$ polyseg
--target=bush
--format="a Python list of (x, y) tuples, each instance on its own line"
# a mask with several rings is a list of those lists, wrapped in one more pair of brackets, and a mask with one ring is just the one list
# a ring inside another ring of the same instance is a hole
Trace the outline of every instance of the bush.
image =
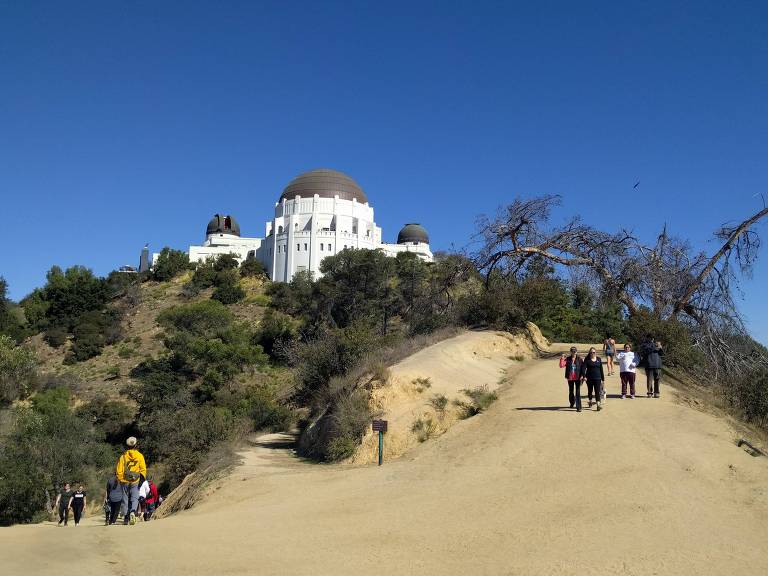
[(463, 389), (462, 392), (469, 398), (469, 402), (458, 400), (454, 400), (454, 404), (458, 407), (460, 411), (459, 416), (464, 419), (474, 416), (488, 409), (492, 403), (496, 401), (498, 397), (496, 393), (488, 390), (487, 386), (482, 386), (471, 389)]
[(189, 268), (189, 260), (188, 256), (185, 252), (164, 247), (161, 251), (153, 270), (153, 278), (158, 281), (166, 281), (170, 280)]
[(227, 270), (218, 273), (215, 280), (216, 288), (211, 298), (219, 301), (225, 304), (233, 304), (241, 300), (245, 297), (245, 292), (239, 284), (237, 273), (233, 270)]
[(431, 379), (428, 377), (419, 377), (412, 380), (412, 384), (416, 387), (417, 392), (421, 393), (426, 389), (431, 387)]
[(439, 427), (431, 418), (427, 417), (417, 419), (412, 425), (411, 430), (416, 436), (419, 442), (424, 442), (438, 435), (439, 431)]
[(48, 345), (54, 348), (59, 348), (65, 344), (67, 340), (67, 332), (64, 328), (58, 327), (54, 327), (46, 330), (44, 334), (43, 338)]
[(764, 368), (752, 372), (743, 377), (735, 379), (730, 385), (724, 385), (727, 400), (742, 412), (746, 420), (764, 427), (768, 427), (768, 370)]
[(257, 334), (257, 341), (264, 349), (268, 354), (272, 355), (276, 345), (284, 347), (289, 345), (299, 338), (299, 322), (290, 316), (276, 310), (269, 309), (265, 314), (259, 326)]
[(0, 405), (9, 403), (20, 398), (26, 398), (34, 389), (36, 382), (37, 359), (33, 352), (16, 344), (10, 336), (0, 334)]
[(266, 276), (266, 271), (262, 263), (254, 257), (249, 256), (240, 266), (240, 275), (243, 277), (249, 277)]
[(436, 412), (442, 417), (444, 414), (448, 404), (448, 399), (445, 395), (441, 394), (434, 394), (430, 400), (429, 403)]

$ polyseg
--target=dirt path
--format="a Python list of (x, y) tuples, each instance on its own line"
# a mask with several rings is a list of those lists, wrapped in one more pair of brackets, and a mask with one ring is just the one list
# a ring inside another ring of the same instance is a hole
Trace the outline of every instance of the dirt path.
[[(372, 571), (405, 574), (490, 574), (762, 575), (768, 573), (768, 459), (749, 456), (734, 445), (734, 435), (724, 421), (676, 403), (672, 389), (664, 387), (661, 399), (609, 400), (603, 412), (567, 410), (567, 388), (554, 360), (526, 362), (489, 412), (458, 424), (442, 436), (379, 468), (311, 465), (295, 460), (285, 447), (258, 447), (224, 485), (199, 507), (171, 518), (131, 528), (97, 526), (95, 522), (67, 530), (48, 525), (0, 529), (2, 574), (97, 574), (185, 576), (197, 574), (359, 574)], [(618, 377), (609, 378), (608, 394), (618, 392)]]

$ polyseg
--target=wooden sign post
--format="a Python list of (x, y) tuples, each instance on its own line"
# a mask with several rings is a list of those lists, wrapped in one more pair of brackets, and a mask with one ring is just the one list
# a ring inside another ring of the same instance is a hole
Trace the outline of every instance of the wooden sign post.
[(387, 427), (388, 423), (386, 420), (372, 420), (372, 430), (379, 433), (379, 440), (378, 465), (381, 466), (383, 461), (383, 434), (387, 431)]

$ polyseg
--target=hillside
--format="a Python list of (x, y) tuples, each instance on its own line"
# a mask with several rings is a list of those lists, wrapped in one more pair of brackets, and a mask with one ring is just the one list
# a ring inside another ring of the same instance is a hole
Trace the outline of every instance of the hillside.
[[(578, 414), (566, 408), (566, 388), (555, 359), (514, 361), (496, 402), (483, 414), (460, 422), (440, 437), (409, 450), (403, 457), (379, 466), (310, 465), (298, 459), (280, 438), (267, 438), (243, 452), (241, 465), (212, 489), (195, 509), (134, 528), (98, 526), (98, 516), (81, 528), (57, 529), (49, 525), (23, 526), (3, 530), (0, 547), (8, 573), (41, 574), (143, 574), (352, 574), (381, 569), (407, 574), (705, 574), (759, 575), (768, 571), (765, 543), (768, 539), (768, 458), (752, 457), (734, 444), (735, 432), (725, 419), (689, 407), (680, 393), (665, 385), (661, 399), (618, 400), (618, 377), (609, 377), (607, 409)], [(60, 561), (65, 552), (78, 562)], [(467, 376), (457, 368), (456, 381)]]
[[(162, 335), (164, 330), (157, 324), (157, 317), (162, 311), (177, 305), (199, 302), (209, 299), (213, 291), (210, 287), (190, 296), (184, 293), (184, 285), (188, 283), (192, 274), (188, 272), (165, 282), (150, 281), (139, 284), (136, 302), (129, 306), (121, 322), (122, 337), (118, 343), (105, 346), (101, 354), (87, 360), (73, 364), (65, 364), (64, 359), (72, 341), (59, 348), (53, 348), (46, 343), (41, 334), (31, 337), (30, 343), (41, 363), (40, 372), (43, 376), (52, 374), (70, 383), (79, 401), (87, 401), (97, 395), (104, 395), (117, 398), (122, 387), (131, 381), (130, 372), (142, 359), (156, 356), (163, 351)], [(229, 307), (237, 320), (256, 326), (263, 315), (269, 300), (264, 293), (264, 280), (253, 278), (244, 278), (239, 282), (247, 293), (243, 301)], [(119, 305), (118, 301), (111, 306)]]

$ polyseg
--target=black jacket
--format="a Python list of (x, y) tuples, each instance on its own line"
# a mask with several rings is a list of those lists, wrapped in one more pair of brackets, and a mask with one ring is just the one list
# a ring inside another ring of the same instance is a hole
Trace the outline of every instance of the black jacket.
[(651, 342), (646, 342), (640, 347), (640, 352), (642, 367), (653, 369), (662, 369), (662, 357), (664, 353), (662, 348)]
[[(575, 360), (576, 364), (575, 368), (576, 380), (580, 379), (583, 369), (583, 361), (581, 357), (577, 355)], [(570, 355), (566, 358), (565, 371), (565, 378), (570, 381), (571, 368), (573, 361)]]
[(593, 362), (588, 355), (583, 362), (582, 374), (587, 380), (596, 381), (605, 381), (602, 360), (598, 356)]

